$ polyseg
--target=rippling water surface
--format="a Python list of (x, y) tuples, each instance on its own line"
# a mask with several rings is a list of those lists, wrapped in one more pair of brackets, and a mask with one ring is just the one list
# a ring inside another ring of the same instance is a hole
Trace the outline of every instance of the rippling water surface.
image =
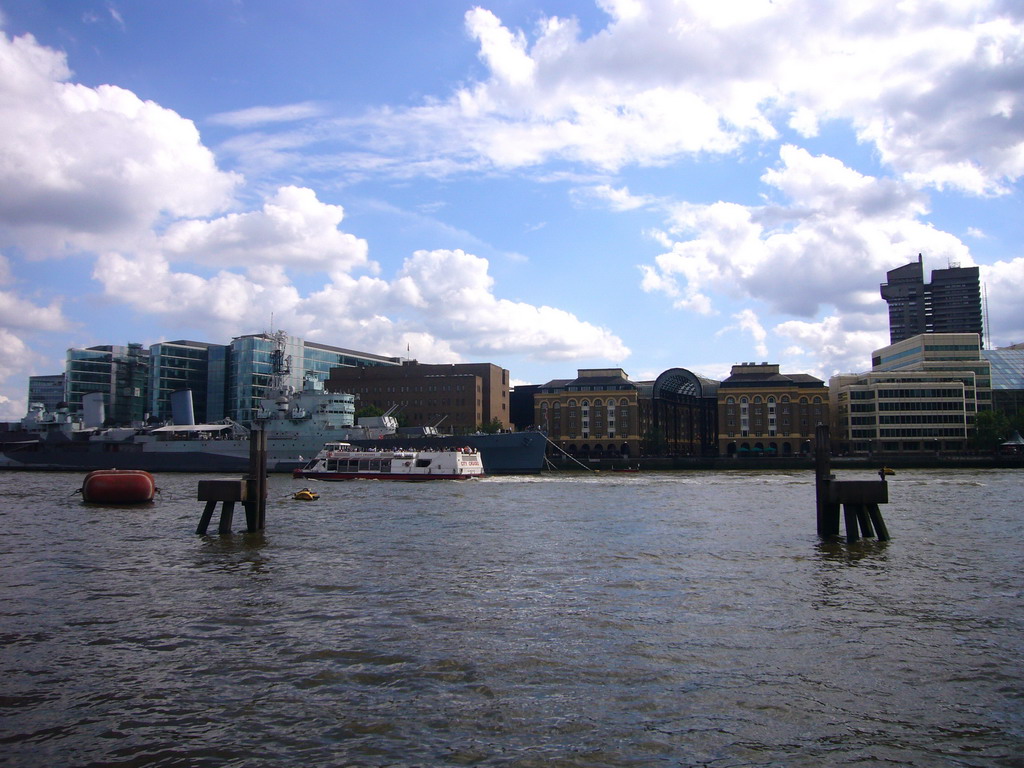
[(1024, 474), (1012, 471), (906, 471), (892, 478), (885, 516), (893, 541), (823, 545), (815, 535), (813, 473), (695, 473), (548, 475), (412, 485), (361, 481), (318, 485), (319, 502), (291, 502), (297, 481), (272, 476), (266, 532), (198, 537), (197, 475), (160, 475), (160, 501), (142, 509), (85, 506), (74, 493), (82, 474), (0, 472), (0, 766), (819, 766), (823, 765), (1024, 766)]

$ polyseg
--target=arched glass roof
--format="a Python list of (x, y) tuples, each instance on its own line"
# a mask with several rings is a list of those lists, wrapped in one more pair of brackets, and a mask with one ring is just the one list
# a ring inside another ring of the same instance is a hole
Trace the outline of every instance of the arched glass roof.
[(719, 382), (699, 376), (686, 369), (680, 368), (672, 368), (659, 375), (654, 384), (653, 395), (654, 399), (661, 399), (676, 400), (687, 397), (700, 398), (716, 398)]

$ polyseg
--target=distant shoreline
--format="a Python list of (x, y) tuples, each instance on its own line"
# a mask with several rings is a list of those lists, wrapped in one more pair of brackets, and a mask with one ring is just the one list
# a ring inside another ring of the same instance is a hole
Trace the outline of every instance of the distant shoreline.
[[(749, 458), (725, 457), (653, 457), (621, 459), (582, 460), (578, 463), (569, 459), (553, 460), (551, 469), (558, 471), (575, 471), (596, 470), (613, 472), (626, 470), (655, 471), (684, 470), (745, 471), (768, 470), (815, 470), (814, 456), (804, 457), (771, 457)], [(1024, 468), (1024, 456), (981, 456), (922, 455), (918, 456), (833, 456), (830, 460), (832, 470), (855, 469), (876, 470), (885, 467), (896, 469), (985, 469)]]
[[(815, 468), (814, 457), (786, 457), (739, 458), (735, 457), (651, 457), (623, 459), (576, 460), (560, 457), (550, 459), (550, 464), (541, 469), (541, 473), (600, 471), (608, 473), (638, 471), (759, 471), (780, 470), (813, 472)], [(831, 470), (876, 470), (886, 467), (893, 469), (1024, 469), (1024, 455), (1012, 456), (935, 456), (922, 455), (918, 456), (882, 456), (830, 457)], [(0, 471), (47, 472), (79, 472), (88, 470), (82, 468), (21, 465), (16, 466), (0, 465)], [(222, 474), (238, 474), (216, 470), (210, 470)], [(538, 473), (508, 473), (509, 475)], [(279, 474), (271, 469), (270, 474)], [(193, 471), (184, 473), (202, 474)]]

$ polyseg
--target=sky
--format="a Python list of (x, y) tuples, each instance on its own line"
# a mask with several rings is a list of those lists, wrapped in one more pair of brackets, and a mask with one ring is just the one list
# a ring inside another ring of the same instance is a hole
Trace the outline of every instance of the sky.
[(104, 0), (0, 0), (0, 420), (24, 416), (29, 375), (62, 373), (67, 348), (182, 339), (227, 343), (235, 336), (278, 329), (321, 343), (428, 363), (489, 362), (508, 369), (515, 384), (574, 377), (578, 368), (621, 368), (639, 382), (676, 366), (721, 380), (737, 362), (765, 361), (821, 378), (870, 369), (870, 352), (888, 344), (887, 310), (878, 292), (887, 271), (923, 256), (925, 269), (979, 265), (986, 298), (988, 343), (994, 347), (1024, 342), (1024, 5), (1012, 0), (594, 0), (415, 0)]

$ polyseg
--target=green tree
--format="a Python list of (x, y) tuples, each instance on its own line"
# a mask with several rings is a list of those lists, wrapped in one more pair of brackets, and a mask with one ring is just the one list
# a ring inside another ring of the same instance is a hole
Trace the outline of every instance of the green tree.
[(1005, 441), (1012, 431), (1009, 418), (1002, 411), (990, 410), (977, 412), (975, 420), (975, 427), (971, 442), (973, 447), (978, 450), (993, 451), (997, 449), (1001, 442)]
[(1024, 435), (1024, 410), (1018, 410), (1014, 415), (1009, 418), (1011, 432), (1014, 430)]
[(485, 423), (478, 426), (478, 431), (488, 434), (494, 434), (503, 430), (504, 428), (501, 422), (497, 418), (493, 418), (490, 422)]

